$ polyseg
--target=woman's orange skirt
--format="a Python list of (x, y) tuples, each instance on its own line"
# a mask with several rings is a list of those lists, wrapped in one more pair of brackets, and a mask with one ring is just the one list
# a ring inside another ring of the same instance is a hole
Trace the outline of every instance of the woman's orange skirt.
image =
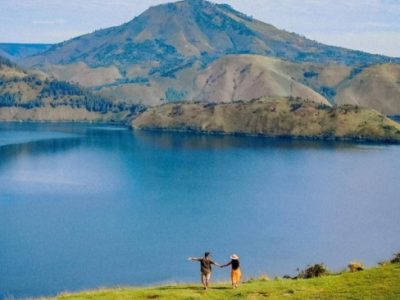
[(233, 283), (239, 283), (241, 278), (241, 273), (240, 269), (236, 269), (238, 270), (232, 270), (231, 273), (231, 279)]

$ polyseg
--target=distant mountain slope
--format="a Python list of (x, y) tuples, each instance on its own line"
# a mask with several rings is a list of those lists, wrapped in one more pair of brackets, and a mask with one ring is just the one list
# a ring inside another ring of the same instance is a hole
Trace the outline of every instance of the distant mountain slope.
[(108, 99), (95, 95), (89, 91), (71, 83), (56, 80), (48, 77), (42, 73), (34, 72), (29, 72), (19, 68), (15, 64), (0, 56), (0, 120), (25, 120), (29, 119), (42, 120), (124, 120), (128, 116), (136, 113), (136, 109), (140, 110), (140, 107), (124, 104), (126, 103), (113, 103)]
[(51, 47), (52, 44), (35, 44), (13, 43), (0, 43), (0, 55), (14, 61), (19, 59), (38, 54), (47, 50)]
[(324, 45), (293, 33), (278, 29), (273, 26), (254, 19), (239, 12), (227, 5), (213, 3), (203, 0), (186, 0), (152, 7), (131, 21), (122, 25), (93, 32), (53, 46), (44, 53), (23, 60), (24, 64), (31, 66), (47, 64), (67, 64), (79, 62), (84, 62), (92, 67), (116, 65), (120, 70), (127, 71), (130, 66), (140, 64), (148, 68), (148, 75), (156, 73), (167, 75), (176, 68), (191, 64), (195, 60), (199, 60), (205, 63), (227, 54), (238, 54), (245, 53), (272, 56), (296, 62), (331, 63), (337, 63), (349, 65), (368, 65), (385, 62), (396, 61), (400, 62), (399, 58), (392, 58)]
[(197, 80), (198, 90), (192, 98), (200, 101), (227, 102), (256, 99), (264, 96), (285, 97), (289, 96), (302, 98), (311, 100), (315, 102), (330, 105), (330, 103), (322, 96), (310, 88), (294, 80), (282, 71), (284, 63), (283, 61), (262, 56), (250, 55), (230, 55), (222, 58), (213, 63), (202, 73), (198, 76)]
[(353, 104), (373, 108), (383, 113), (390, 115), (396, 115), (400, 114), (400, 64), (384, 64), (369, 67), (363, 70), (353, 78), (345, 82), (339, 86), (336, 98), (336, 102), (339, 104)]
[[(263, 56), (251, 55), (227, 55), (213, 62), (205, 69), (195, 66), (178, 71), (173, 78), (155, 76), (147, 81), (140, 83), (123, 83), (106, 85), (98, 89), (98, 93), (108, 97), (115, 97), (128, 102), (131, 97), (136, 97), (133, 101), (149, 105), (156, 105), (168, 102), (191, 100), (206, 102), (229, 102), (239, 100), (247, 101), (265, 96), (279, 97), (292, 96), (311, 100), (315, 102), (330, 105), (326, 98), (300, 82), (293, 79), (286, 70), (288, 67), (301, 69), (301, 65), (295, 64), (291, 65), (282, 60)], [(308, 70), (309, 66), (305, 64), (304, 69)], [(303, 74), (299, 69), (299, 73)]]
[(1, 49), (0, 50), (0, 57), (5, 58), (9, 60), (13, 59), (12, 58), (10, 55)]

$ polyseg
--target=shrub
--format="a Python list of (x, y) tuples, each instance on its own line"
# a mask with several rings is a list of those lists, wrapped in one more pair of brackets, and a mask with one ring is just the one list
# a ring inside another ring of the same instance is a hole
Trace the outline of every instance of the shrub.
[(182, 91), (177, 90), (173, 88), (169, 87), (166, 91), (165, 93), (165, 97), (168, 102), (178, 102), (184, 100), (187, 94), (187, 92), (182, 90)]
[(334, 88), (327, 86), (321, 86), (319, 89), (319, 91), (322, 95), (328, 99), (332, 100), (336, 95), (336, 90)]
[(319, 75), (319, 73), (314, 71), (307, 71), (305, 72), (304, 72), (303, 76), (306, 78), (310, 78), (315, 77)]
[(290, 104), (290, 111), (293, 112), (294, 112), (301, 108), (303, 104), (302, 102), (294, 102)]
[(304, 270), (300, 271), (300, 272), (297, 277), (297, 278), (301, 278), (305, 279), (319, 277), (326, 275), (329, 273), (327, 269), (324, 265), (325, 264), (319, 263), (321, 264), (316, 264), (312, 266), (310, 266)]
[(19, 100), (17, 95), (6, 92), (2, 95), (0, 95), (0, 107), (10, 107), (16, 105), (17, 101)]
[(168, 116), (170, 117), (174, 117), (179, 116), (183, 114), (183, 110), (181, 105), (176, 105), (171, 108), (171, 111)]
[(395, 256), (389, 261), (392, 263), (400, 263), (400, 252), (397, 253), (393, 255)]
[(321, 103), (322, 104), (318, 104), (317, 109), (324, 110), (328, 110), (332, 109), (331, 107), (325, 104)]

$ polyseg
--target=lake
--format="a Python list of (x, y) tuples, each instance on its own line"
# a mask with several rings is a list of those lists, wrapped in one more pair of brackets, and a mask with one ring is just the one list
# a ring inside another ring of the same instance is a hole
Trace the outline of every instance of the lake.
[[(303, 268), (312, 263), (324, 262), (332, 270), (341, 270), (354, 258), (371, 266), (400, 250), (400, 203), (399, 199), (400, 145), (369, 145), (279, 140), (251, 137), (217, 136), (171, 133), (134, 132), (122, 127), (106, 125), (75, 124), (0, 123), (0, 298), (51, 295), (65, 291), (129, 285), (146, 285), (162, 283), (195, 282), (199, 281), (199, 265), (186, 260), (188, 256), (200, 256), (208, 249), (217, 262), (228, 262), (230, 254), (237, 253), (241, 258), (245, 277), (267, 274), (271, 276), (294, 275), (297, 268)], [(229, 269), (215, 269), (213, 280), (229, 280)]]

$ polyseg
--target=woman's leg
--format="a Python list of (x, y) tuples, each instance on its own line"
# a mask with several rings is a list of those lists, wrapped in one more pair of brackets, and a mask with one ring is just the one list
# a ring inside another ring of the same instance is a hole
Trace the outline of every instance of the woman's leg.
[(231, 275), (232, 287), (235, 288), (237, 287), (239, 282), (240, 282), (241, 274), (240, 270), (232, 270)]

